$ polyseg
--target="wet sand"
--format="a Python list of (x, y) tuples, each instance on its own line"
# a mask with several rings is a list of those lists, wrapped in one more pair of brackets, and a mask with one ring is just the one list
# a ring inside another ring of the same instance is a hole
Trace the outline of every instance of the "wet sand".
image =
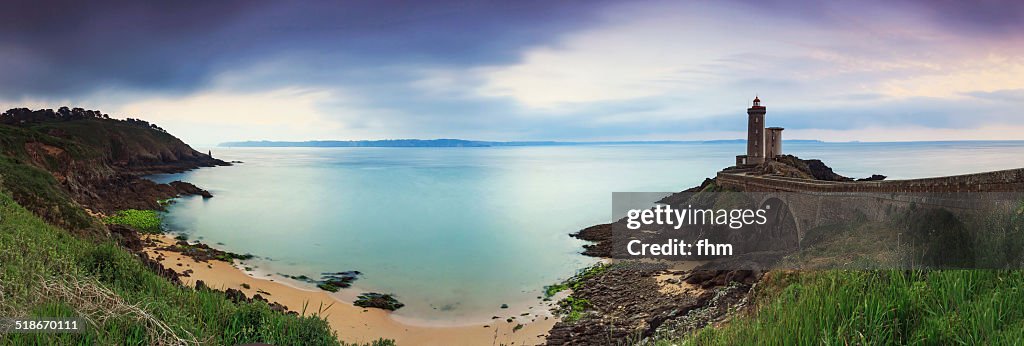
[[(378, 309), (366, 309), (351, 305), (352, 297), (360, 293), (356, 288), (344, 289), (337, 293), (298, 287), (299, 284), (276, 274), (270, 276), (246, 271), (226, 262), (218, 261), (200, 262), (176, 252), (155, 249), (176, 243), (172, 237), (164, 236), (148, 236), (161, 245), (144, 249), (153, 258), (164, 256), (161, 264), (179, 273), (192, 269), (190, 276), (181, 278), (186, 285), (193, 286), (197, 280), (202, 280), (207, 286), (221, 290), (232, 288), (240, 290), (250, 297), (258, 293), (269, 300), (287, 306), (290, 310), (302, 313), (305, 305), (305, 314), (318, 314), (324, 317), (342, 340), (348, 342), (368, 342), (381, 338), (395, 340), (398, 345), (529, 345), (544, 344), (547, 333), (557, 321), (557, 317), (547, 317), (546, 309), (533, 308), (528, 316), (519, 316), (523, 312), (510, 309), (495, 315), (502, 317), (485, 322), (456, 326), (424, 326), (407, 324), (392, 317), (389, 311)], [(505, 320), (510, 316), (517, 317), (511, 323)], [(519, 324), (524, 325), (518, 330), (512, 330)], [(247, 284), (250, 288), (244, 288), (241, 284)]]

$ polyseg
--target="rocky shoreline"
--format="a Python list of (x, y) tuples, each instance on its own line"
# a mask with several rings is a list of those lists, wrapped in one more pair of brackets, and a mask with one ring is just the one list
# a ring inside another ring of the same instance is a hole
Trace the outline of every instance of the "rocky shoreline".
[[(607, 270), (582, 280), (569, 296), (572, 300), (585, 302), (585, 309), (577, 321), (558, 321), (549, 333), (546, 345), (616, 345), (626, 343), (636, 343), (653, 336), (680, 336), (708, 325), (727, 319), (730, 313), (743, 309), (746, 305), (748, 294), (762, 276), (763, 272), (742, 270), (726, 271), (705, 269), (700, 263), (675, 263), (675, 267), (665, 263), (615, 260), (609, 262)], [(584, 229), (570, 236), (593, 242), (584, 246), (583, 254), (607, 259), (611, 246), (611, 224), (599, 224)]]
[[(752, 291), (766, 273), (758, 270), (717, 270), (709, 263), (694, 263), (688, 268), (679, 268), (680, 262), (661, 262), (630, 260), (613, 260), (613, 222), (587, 227), (569, 236), (590, 242), (584, 246), (583, 255), (601, 258), (609, 262), (609, 269), (581, 281), (568, 297), (574, 301), (582, 301), (585, 307), (577, 321), (562, 320), (553, 327), (547, 340), (547, 345), (614, 345), (626, 343), (643, 343), (653, 337), (680, 338), (698, 329), (727, 320), (735, 313), (749, 308), (748, 300)], [(779, 159), (757, 167), (760, 173), (814, 180), (835, 181), (855, 181), (837, 174), (820, 160), (805, 160), (789, 155), (782, 155)], [(689, 193), (720, 190), (714, 178), (707, 178), (699, 185), (664, 198), (658, 202), (669, 203)], [(861, 180), (883, 180), (885, 176), (875, 175)]]

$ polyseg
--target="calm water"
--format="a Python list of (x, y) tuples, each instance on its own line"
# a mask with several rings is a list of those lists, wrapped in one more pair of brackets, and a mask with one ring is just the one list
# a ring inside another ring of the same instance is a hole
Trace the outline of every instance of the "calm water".
[[(480, 148), (213, 148), (214, 155), (225, 160), (242, 160), (244, 164), (153, 177), (157, 181), (187, 180), (214, 193), (214, 199), (184, 198), (168, 209), (167, 226), (231, 251), (254, 253), (262, 258), (249, 263), (265, 273), (305, 274), (314, 277), (325, 271), (360, 270), (365, 274), (350, 291), (392, 292), (408, 305), (397, 312), (397, 317), (422, 321), (462, 321), (489, 318), (503, 302), (511, 306), (502, 316), (527, 311), (545, 285), (561, 280), (594, 260), (577, 255), (582, 244), (566, 235), (583, 227), (609, 221), (613, 191), (676, 191), (694, 186), (735, 161), (733, 157), (745, 149), (742, 144), (699, 144)], [(958, 142), (950, 143), (790, 143), (783, 151), (805, 158), (821, 158), (844, 176), (863, 177), (878, 173), (894, 178), (912, 178), (1024, 167), (1024, 142)]]

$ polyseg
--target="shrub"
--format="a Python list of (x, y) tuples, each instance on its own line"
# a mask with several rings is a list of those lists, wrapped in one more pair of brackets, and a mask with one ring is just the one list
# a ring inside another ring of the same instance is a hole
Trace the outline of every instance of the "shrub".
[(116, 224), (130, 226), (141, 232), (155, 234), (162, 233), (161, 224), (161, 218), (157, 211), (153, 210), (145, 210), (129, 209), (117, 212), (115, 215), (105, 218), (104, 222), (108, 224)]

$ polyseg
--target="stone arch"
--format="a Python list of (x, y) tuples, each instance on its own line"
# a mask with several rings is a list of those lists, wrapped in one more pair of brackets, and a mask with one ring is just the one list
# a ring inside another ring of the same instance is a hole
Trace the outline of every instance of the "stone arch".
[(766, 224), (758, 227), (758, 232), (760, 233), (761, 241), (766, 243), (763, 250), (788, 251), (798, 250), (804, 233), (800, 228), (800, 223), (794, 209), (790, 205), (786, 196), (774, 194), (770, 194), (765, 196), (759, 205), (759, 209), (765, 210), (767, 220)]

